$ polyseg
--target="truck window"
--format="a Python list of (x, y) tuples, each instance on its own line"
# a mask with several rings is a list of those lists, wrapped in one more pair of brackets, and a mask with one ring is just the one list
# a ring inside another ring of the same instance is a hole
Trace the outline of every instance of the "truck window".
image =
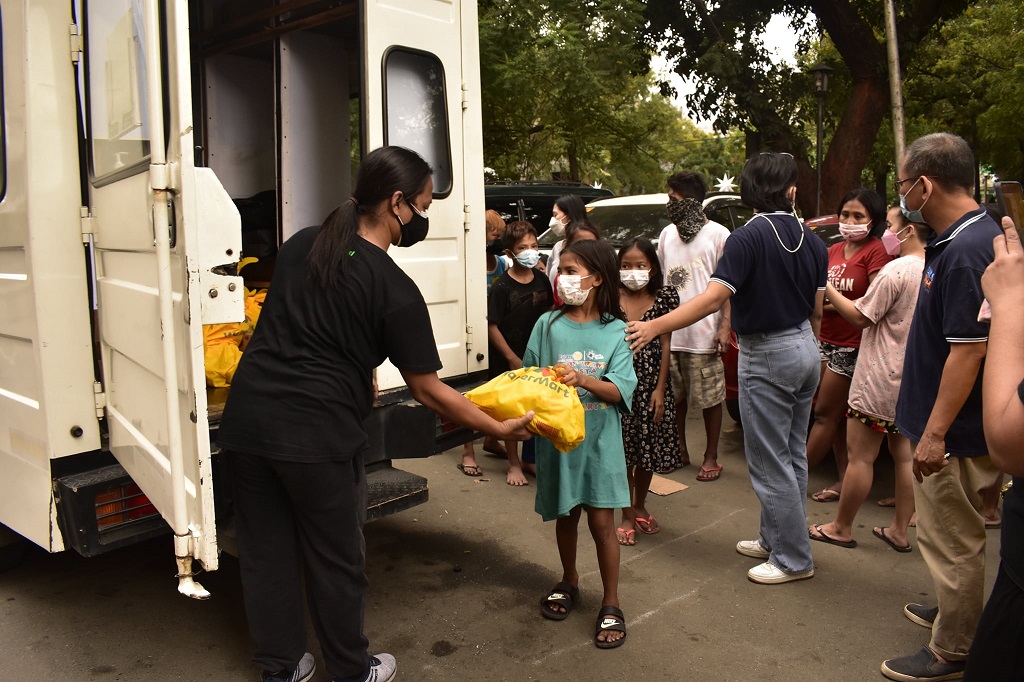
[(148, 128), (148, 110), (143, 8), (140, 0), (125, 3), (87, 2), (85, 8), (86, 98), (88, 133), (90, 144), (90, 168), (94, 184), (100, 185), (145, 169), (144, 162), (150, 154), (150, 134)]
[(444, 69), (439, 59), (432, 54), (396, 48), (389, 51), (385, 56), (384, 80), (385, 100), (385, 144), (404, 146), (421, 154), (434, 170), (434, 197), (448, 196), (452, 189), (452, 169), (447, 114)]

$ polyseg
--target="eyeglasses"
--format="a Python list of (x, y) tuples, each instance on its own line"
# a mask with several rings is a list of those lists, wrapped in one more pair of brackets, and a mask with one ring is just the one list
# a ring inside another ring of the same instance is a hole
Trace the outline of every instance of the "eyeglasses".
[(897, 194), (902, 195), (901, 189), (902, 185), (908, 182), (915, 181), (919, 180), (926, 177), (934, 179), (939, 176), (932, 176), (922, 175), (920, 176), (915, 176), (903, 179), (897, 177), (894, 181), (894, 188)]
[(794, 158), (792, 154), (787, 152), (761, 152), (760, 155), (781, 155), (786, 156), (792, 159)]
[(407, 205), (419, 216), (424, 219), (428, 218), (428, 212), (425, 210), (421, 210), (410, 201), (411, 200), (406, 199)]

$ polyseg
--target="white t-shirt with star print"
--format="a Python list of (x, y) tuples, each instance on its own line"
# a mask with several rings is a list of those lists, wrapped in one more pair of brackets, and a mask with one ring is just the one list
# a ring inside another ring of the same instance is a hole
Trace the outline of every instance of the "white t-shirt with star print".
[[(725, 226), (710, 220), (690, 242), (683, 242), (674, 223), (664, 227), (659, 239), (658, 254), (665, 277), (665, 286), (675, 286), (681, 302), (684, 303), (707, 289), (710, 278), (716, 269), (730, 233)], [(721, 320), (721, 311), (701, 319), (687, 328), (674, 331), (671, 336), (671, 350), (702, 354), (715, 353), (714, 338)]]

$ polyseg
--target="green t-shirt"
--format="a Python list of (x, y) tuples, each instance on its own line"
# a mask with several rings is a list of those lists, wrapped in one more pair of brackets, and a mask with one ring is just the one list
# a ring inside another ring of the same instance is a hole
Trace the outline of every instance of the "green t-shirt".
[(545, 521), (568, 515), (571, 510), (581, 504), (598, 508), (622, 508), (630, 505), (630, 500), (619, 411), (628, 411), (637, 382), (631, 353), (625, 338), (626, 323), (616, 319), (603, 325), (600, 321), (576, 323), (556, 311), (544, 314), (535, 325), (524, 356), (524, 366), (549, 366), (559, 364), (570, 366), (575, 370), (613, 383), (619, 390), (622, 399), (616, 406), (604, 403), (585, 390), (578, 390), (585, 410), (586, 437), (578, 447), (567, 453), (559, 453), (548, 440), (538, 437), (536, 446), (537, 486), (535, 508)]

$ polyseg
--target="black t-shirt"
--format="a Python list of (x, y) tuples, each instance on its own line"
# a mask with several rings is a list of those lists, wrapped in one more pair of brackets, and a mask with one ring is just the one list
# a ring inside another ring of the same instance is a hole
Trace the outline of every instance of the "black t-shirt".
[[(488, 298), (488, 323), (496, 325), (509, 346), (516, 355), (522, 359), (535, 323), (544, 312), (551, 310), (553, 303), (552, 289), (548, 278), (539, 271), (534, 270), (532, 282), (524, 284), (517, 281), (507, 272), (501, 275), (492, 285)], [(492, 377), (508, 370), (509, 366), (506, 359), (489, 343), (489, 369)]]
[(372, 370), (388, 358), (400, 370), (416, 373), (435, 372), (441, 368), (426, 305), (414, 281), (380, 248), (357, 236), (346, 256), (346, 275), (337, 289), (323, 289), (310, 280), (306, 259), (320, 227), (309, 227), (292, 236), (280, 249), (272, 282), (255, 331), (236, 372), (220, 426), (218, 444), (225, 449), (259, 454), (274, 459), (306, 462), (350, 459), (369, 447), (363, 424), (372, 407)]
[[(1004, 568), (1020, 589), (1024, 590), (1024, 477), (1013, 477), (1012, 486), (1003, 497), (1003, 503), (1000, 553)], [(1018, 385), (1018, 397), (1024, 404), (1024, 380)]]
[(734, 294), (731, 299), (732, 328), (739, 334), (779, 331), (796, 327), (810, 318), (814, 310), (816, 294), (825, 288), (828, 265), (828, 252), (822, 241), (808, 228), (800, 223), (792, 214), (773, 212), (756, 215), (745, 225), (733, 232), (726, 241), (722, 256), (711, 279), (729, 288)]

